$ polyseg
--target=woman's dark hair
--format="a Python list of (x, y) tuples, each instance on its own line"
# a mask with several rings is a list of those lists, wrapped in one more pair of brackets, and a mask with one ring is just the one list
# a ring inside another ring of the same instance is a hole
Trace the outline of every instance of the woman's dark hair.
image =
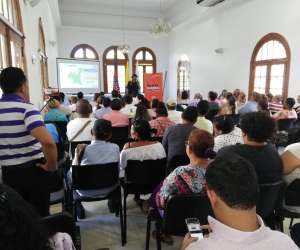
[(208, 97), (212, 100), (210, 101), (214, 101), (218, 96), (216, 92), (210, 91), (208, 94)]
[(133, 101), (133, 99), (131, 95), (126, 95), (124, 99), (126, 104), (131, 104)]
[(94, 96), (94, 101), (95, 103), (100, 95), (100, 93), (95, 93)]
[(78, 100), (79, 99), (83, 99), (84, 96), (82, 92), (78, 92), (77, 95)]
[(295, 104), (295, 99), (293, 98), (286, 98), (285, 103), (286, 104), (290, 106), (290, 108), (294, 108), (293, 107)]
[(142, 105), (139, 105), (136, 110), (135, 119), (135, 120), (139, 120), (150, 121), (151, 119), (151, 118), (146, 107)]
[(226, 98), (227, 90), (225, 89), (223, 90), (222, 91), (218, 98)]
[(222, 131), (222, 134), (227, 134), (234, 130), (234, 122), (232, 118), (230, 116), (226, 115), (219, 115), (221, 116), (216, 116), (213, 121), (213, 123), (217, 129)]
[(51, 239), (48, 238), (49, 236), (42, 223), (40, 220), (40, 217), (36, 209), (31, 205), (25, 201), (23, 199), (17, 192), (5, 185), (0, 184), (0, 249), (10, 250), (27, 249), (48, 250), (52, 250), (50, 243)]
[(149, 122), (144, 120), (136, 120), (133, 124), (133, 129), (139, 136), (142, 140), (147, 140), (150, 136), (151, 138), (151, 133), (155, 133), (158, 131), (155, 129), (151, 129)]
[(248, 140), (258, 142), (265, 142), (269, 139), (270, 139), (272, 135), (275, 130), (275, 123), (273, 119), (269, 116), (267, 116), (262, 112), (250, 112), (252, 113), (248, 113), (244, 114), (242, 118), (240, 123), (241, 129), (248, 137)]
[(147, 109), (150, 109), (150, 106), (148, 100), (143, 96), (145, 95), (139, 94), (137, 96), (138, 101), (139, 100), (141, 100), (140, 105), (144, 105)]
[(168, 116), (168, 112), (164, 102), (159, 102), (157, 108), (156, 106), (156, 111), (157, 117), (160, 116), (166, 116), (166, 117)]
[(182, 119), (183, 119), (190, 122), (196, 122), (199, 115), (198, 109), (196, 107), (192, 106), (188, 106), (184, 111), (182, 114)]
[(273, 98), (273, 94), (271, 93), (268, 93), (266, 94), (267, 98), (270, 98), (271, 102)]
[(106, 120), (102, 119), (99, 119), (94, 122), (93, 131), (93, 132), (95, 136), (98, 140), (105, 140), (109, 138), (111, 134), (112, 130), (112, 125), (111, 121)]
[(262, 110), (265, 111), (269, 112), (268, 101), (264, 99), (260, 100), (258, 103), (258, 105), (261, 106)]
[(118, 92), (116, 90), (112, 90), (111, 94), (112, 98), (118, 98), (119, 96)]
[(63, 103), (64, 102), (65, 96), (66, 95), (62, 92), (60, 92), (60, 96)]
[(227, 99), (228, 104), (232, 107), (232, 115), (235, 115), (236, 106), (235, 103), (236, 101), (234, 97), (231, 97)]
[(21, 85), (25, 84), (27, 80), (27, 79), (22, 69), (14, 67), (7, 67), (1, 71), (0, 78), (0, 86), (4, 94), (9, 94), (16, 93)]
[(227, 92), (226, 95), (226, 100), (234, 96), (233, 95), (231, 92)]
[(247, 160), (237, 155), (227, 155), (218, 157), (212, 162), (208, 165), (206, 172), (205, 177), (208, 189), (214, 191), (217, 195), (226, 205), (232, 209), (248, 210), (253, 208), (256, 204), (258, 200), (259, 194), (259, 189), (256, 172), (252, 164)]
[(257, 92), (253, 92), (252, 95), (254, 102), (257, 102), (261, 100), (261, 94), (260, 94)]
[(152, 102), (152, 108), (151, 106), (152, 109), (157, 108), (158, 105), (160, 101), (157, 99), (153, 99)]
[(206, 100), (202, 100), (198, 102), (197, 107), (199, 114), (203, 116), (207, 114), (209, 111), (209, 102)]
[(213, 151), (214, 145), (214, 138), (211, 133), (208, 132), (204, 130), (196, 129), (191, 132), (188, 141), (188, 145), (196, 156), (199, 158), (212, 159), (214, 159), (216, 155), (216, 151)]
[(114, 110), (118, 110), (116, 111), (121, 110), (122, 106), (121, 100), (119, 99), (113, 99), (111, 102), (111, 109)]
[(111, 99), (109, 98), (105, 98), (103, 102), (103, 105), (105, 108), (110, 107), (111, 103)]

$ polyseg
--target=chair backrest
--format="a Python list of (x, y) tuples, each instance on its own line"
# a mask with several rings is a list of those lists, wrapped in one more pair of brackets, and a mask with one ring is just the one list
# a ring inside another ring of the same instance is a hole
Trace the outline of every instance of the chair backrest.
[(51, 123), (55, 124), (57, 128), (58, 128), (63, 139), (63, 142), (66, 142), (67, 140), (67, 134), (66, 136), (67, 130), (67, 124), (69, 124), (65, 121), (56, 121), (50, 122), (50, 121), (48, 122), (44, 122), (47, 123)]
[(284, 196), (287, 184), (282, 180), (279, 181), (274, 183), (264, 184), (259, 185), (259, 199), (257, 203), (256, 209), (256, 213), (263, 219), (264, 219), (273, 214), (281, 208), (283, 203)]
[(281, 119), (277, 121), (277, 130), (280, 131), (285, 131), (291, 129), (294, 125), (295, 119)]
[(125, 169), (125, 182), (130, 183), (142, 184), (151, 183), (159, 183), (164, 180), (166, 176), (166, 172), (167, 158), (161, 158), (163, 159), (151, 160), (146, 160), (142, 161), (136, 160), (129, 160), (127, 161), (127, 165)]
[(135, 141), (131, 138), (112, 138), (111, 137), (110, 142), (118, 145), (121, 153), (122, 149), (123, 151), (124, 145), (128, 142), (133, 142)]
[(41, 220), (45, 227), (50, 237), (51, 236), (52, 236), (58, 232), (67, 233), (70, 235), (75, 246), (76, 246), (77, 239), (76, 230), (76, 225), (73, 217), (70, 213), (66, 212), (60, 212), (62, 213), (58, 213), (45, 217), (41, 218)]
[(238, 125), (240, 122), (240, 114), (236, 114), (233, 118), (234, 122), (234, 125)]
[(77, 145), (82, 144), (86, 144), (90, 145), (91, 143), (91, 141), (72, 141), (74, 142), (70, 142), (71, 146), (71, 150), (72, 158), (73, 160), (75, 156), (75, 152)]
[(300, 179), (296, 178), (293, 182), (292, 181), (289, 185), (286, 190), (285, 197), (285, 205), (290, 206), (300, 206)]
[(123, 126), (125, 127), (112, 127), (112, 138), (128, 138), (129, 130), (128, 126)]
[(185, 221), (185, 219), (190, 218), (197, 218), (202, 226), (208, 224), (207, 217), (209, 215), (215, 217), (207, 194), (197, 194), (195, 195), (171, 195), (168, 199), (164, 210), (163, 227), (166, 235), (184, 236), (188, 231)]
[(187, 155), (175, 155), (171, 160), (169, 166), (169, 170), (172, 171), (176, 169), (177, 167), (181, 166), (185, 166), (189, 164), (190, 162), (190, 160)]
[(72, 186), (73, 190), (93, 190), (102, 189), (110, 187), (117, 186), (119, 182), (119, 165), (117, 161), (113, 163), (100, 164), (90, 165), (72, 166)]
[(161, 143), (162, 143), (163, 137), (151, 137), (147, 139), (150, 141), (157, 141)]
[(218, 114), (219, 110), (209, 110), (208, 114), (205, 116), (205, 118), (211, 121), (213, 121), (214, 117)]

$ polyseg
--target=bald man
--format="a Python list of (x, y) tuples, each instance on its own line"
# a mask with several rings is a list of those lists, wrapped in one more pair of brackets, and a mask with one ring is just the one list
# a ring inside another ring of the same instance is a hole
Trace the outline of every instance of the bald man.
[(202, 101), (202, 95), (199, 93), (195, 93), (194, 98), (194, 100), (190, 101), (189, 106), (192, 106), (197, 107), (198, 104), (201, 99)]

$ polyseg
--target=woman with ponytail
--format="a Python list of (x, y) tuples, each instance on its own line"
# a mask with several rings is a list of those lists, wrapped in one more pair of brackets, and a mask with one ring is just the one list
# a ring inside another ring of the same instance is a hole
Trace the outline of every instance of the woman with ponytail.
[[(149, 200), (145, 200), (140, 203), (140, 208), (143, 213), (147, 213), (150, 207), (157, 207), (162, 217), (166, 202), (168, 198), (171, 194), (187, 194), (185, 195), (206, 193), (206, 188), (205, 190), (206, 183), (204, 179), (206, 169), (210, 162), (210, 160), (215, 158), (216, 154), (213, 149), (214, 145), (214, 138), (209, 132), (198, 129), (191, 132), (188, 141), (186, 141), (186, 153), (190, 160), (190, 164), (186, 166), (182, 166), (175, 169), (153, 192)], [(169, 246), (173, 245), (173, 238), (169, 235), (164, 235), (160, 239)], [(154, 230), (151, 235), (156, 239), (156, 231)]]
[(148, 100), (143, 96), (145, 95), (139, 94), (138, 94), (136, 98), (136, 100), (137, 104), (135, 106), (137, 107), (141, 105), (145, 106), (147, 109), (150, 109), (150, 106)]

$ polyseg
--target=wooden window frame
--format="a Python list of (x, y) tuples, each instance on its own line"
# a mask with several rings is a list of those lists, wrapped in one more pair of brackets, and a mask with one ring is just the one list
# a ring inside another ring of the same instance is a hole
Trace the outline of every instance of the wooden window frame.
[[(76, 58), (77, 59), (95, 60), (99, 60), (99, 57), (97, 51), (91, 46), (87, 44), (80, 44), (76, 46), (72, 49), (72, 50), (70, 54), (70, 58), (75, 58), (75, 52), (76, 54), (77, 50), (82, 49), (83, 49), (83, 57), (81, 58)], [(86, 49), (90, 49), (95, 55), (95, 59), (87, 58), (86, 55)]]
[[(104, 51), (102, 59), (103, 63), (103, 73), (104, 91), (106, 93), (108, 93), (107, 73), (106, 67), (108, 66), (106, 65), (114, 65), (115, 60), (118, 67), (119, 66), (121, 65), (126, 67), (126, 65), (129, 60), (128, 54), (123, 53), (125, 58), (126, 59), (118, 59), (117, 56), (117, 50), (118, 46), (110, 46)], [(108, 52), (110, 51), (113, 50), (115, 51), (114, 56), (115, 54), (115, 58), (113, 59), (107, 59), (106, 57)]]
[[(250, 100), (252, 94), (254, 90), (255, 70), (255, 66), (267, 66), (266, 85), (265, 93), (268, 93), (270, 89), (271, 66), (277, 64), (285, 64), (285, 69), (283, 81), (283, 99), (286, 99), (288, 95), (289, 81), (290, 68), (291, 54), (290, 48), (288, 43), (286, 39), (281, 35), (277, 33), (270, 33), (261, 38), (260, 40), (256, 45), (253, 51), (250, 63), (250, 75), (249, 80), (248, 99)], [(256, 60), (257, 55), (260, 49), (263, 45), (272, 40), (276, 40), (282, 44), (286, 52), (287, 57), (282, 59), (272, 59), (257, 61)]]
[[(146, 66), (143, 66), (144, 65), (142, 64), (152, 63), (153, 71), (153, 73), (156, 73), (156, 63), (157, 65), (156, 57), (155, 53), (149, 48), (145, 47), (140, 47), (133, 53), (132, 60), (132, 72), (134, 73), (138, 72), (136, 70), (136, 61), (138, 61), (139, 66), (142, 66), (144, 67), (144, 71), (142, 72), (146, 72)], [(135, 59), (138, 53), (142, 51), (143, 53), (143, 60), (137, 60)], [(149, 52), (152, 56), (153, 59), (151, 60), (145, 60), (146, 56), (146, 52)]]

